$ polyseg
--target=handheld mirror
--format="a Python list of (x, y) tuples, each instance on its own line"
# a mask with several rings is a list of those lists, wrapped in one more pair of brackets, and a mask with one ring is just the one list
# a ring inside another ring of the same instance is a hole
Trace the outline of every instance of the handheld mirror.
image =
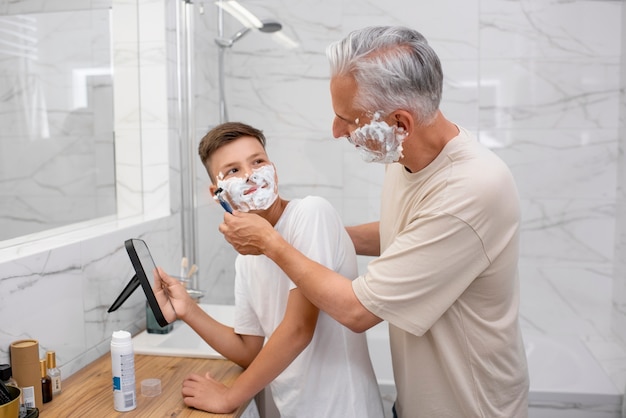
[(159, 325), (163, 327), (169, 325), (161, 310), (154, 294), (151, 284), (153, 280), (153, 273), (156, 267), (148, 248), (145, 242), (140, 239), (130, 239), (125, 241), (125, 246), (135, 271), (135, 274), (107, 312), (112, 312), (118, 309), (124, 302), (136, 289), (140, 284), (143, 290), (149, 305)]

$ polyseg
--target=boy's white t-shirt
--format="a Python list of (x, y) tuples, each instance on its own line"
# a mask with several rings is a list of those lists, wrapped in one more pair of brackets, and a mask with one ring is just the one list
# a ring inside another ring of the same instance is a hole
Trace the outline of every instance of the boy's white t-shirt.
[[(282, 417), (310, 418), (379, 418), (383, 416), (382, 403), (375, 376), (370, 360), (365, 333), (358, 334), (351, 331), (321, 311), (312, 341), (299, 355), (270, 385), (275, 403)], [(309, 258), (349, 278), (357, 277), (356, 257), (354, 247), (336, 211), (327, 201), (319, 197), (308, 197), (290, 201), (275, 227), (284, 239)], [(265, 336), (269, 338), (283, 319), (290, 290), (296, 287), (286, 274), (272, 261), (264, 256), (238, 255), (236, 262), (235, 299), (236, 306), (234, 327), (237, 334)]]

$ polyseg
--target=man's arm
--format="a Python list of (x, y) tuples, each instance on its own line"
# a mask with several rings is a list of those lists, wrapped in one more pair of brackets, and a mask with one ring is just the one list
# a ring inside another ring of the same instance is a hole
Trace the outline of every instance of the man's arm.
[(185, 403), (189, 406), (212, 412), (227, 413), (233, 410), (255, 395), (277, 377), (308, 345), (313, 337), (318, 318), (319, 310), (304, 297), (298, 288), (290, 291), (284, 318), (253, 361), (237, 379), (232, 387), (228, 388), (208, 376), (190, 375), (183, 384), (183, 394)]
[(345, 277), (308, 258), (284, 240), (280, 234), (264, 219), (257, 215), (247, 213), (235, 212), (234, 215), (224, 214), (224, 222), (219, 228), (227, 240), (240, 254), (264, 254), (275, 262), (290, 278), (313, 304), (350, 329), (355, 332), (362, 332), (379, 323), (381, 319), (366, 309), (357, 298), (352, 288), (352, 281)]
[(358, 255), (373, 256), (380, 256), (380, 245), (379, 222), (374, 222), (353, 226), (349, 226), (345, 228), (351, 239)]

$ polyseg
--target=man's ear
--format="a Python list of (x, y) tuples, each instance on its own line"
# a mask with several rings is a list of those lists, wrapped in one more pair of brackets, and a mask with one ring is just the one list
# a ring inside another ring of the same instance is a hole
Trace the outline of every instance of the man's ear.
[(393, 115), (395, 124), (398, 128), (402, 128), (407, 134), (411, 133), (415, 126), (415, 121), (411, 113), (404, 110), (396, 110)]

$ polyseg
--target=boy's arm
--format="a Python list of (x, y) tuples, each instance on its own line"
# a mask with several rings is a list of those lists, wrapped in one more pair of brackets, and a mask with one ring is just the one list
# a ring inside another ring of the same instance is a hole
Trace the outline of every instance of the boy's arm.
[(223, 356), (245, 368), (252, 362), (263, 346), (264, 340), (263, 336), (240, 335), (235, 333), (233, 328), (220, 323), (211, 317), (190, 297), (182, 284), (177, 280), (168, 275), (159, 267), (154, 273), (155, 282), (154, 286), (155, 296), (167, 320), (172, 323), (177, 317), (186, 323), (211, 346)]
[(254, 396), (280, 374), (309, 344), (313, 336), (317, 322), (319, 310), (304, 297), (299, 289), (295, 288), (290, 291), (284, 318), (253, 361), (249, 366), (237, 379), (232, 387), (228, 388), (207, 376), (192, 375), (187, 378), (183, 385), (183, 395), (185, 403), (189, 406), (216, 413), (226, 413), (230, 412)]
[(243, 368), (248, 367), (253, 361), (263, 347), (265, 338), (261, 336), (247, 335), (242, 335), (235, 333), (234, 329), (217, 321), (205, 312), (199, 305), (195, 304), (187, 315), (184, 320), (200, 337), (218, 352), (228, 359), (234, 362)]

